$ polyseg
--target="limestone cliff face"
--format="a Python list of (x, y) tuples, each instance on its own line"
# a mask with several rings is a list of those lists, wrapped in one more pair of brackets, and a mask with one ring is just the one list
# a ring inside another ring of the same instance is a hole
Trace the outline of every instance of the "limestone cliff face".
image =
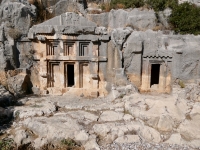
[[(167, 30), (170, 25), (166, 22), (172, 10), (167, 9), (162, 12), (159, 12), (157, 16), (154, 11), (150, 9), (146, 9), (112, 10), (110, 12), (98, 14), (87, 14), (82, 4), (71, 0), (61, 0), (54, 4), (52, 4), (47, 9), (57, 15), (56, 17), (48, 21), (48, 24), (42, 23), (37, 26), (36, 30), (34, 26), (29, 30), (32, 25), (32, 21), (37, 16), (35, 6), (27, 2), (29, 1), (4, 1), (1, 2), (0, 13), (1, 24), (0, 39), (1, 43), (0, 44), (0, 70), (2, 78), (1, 78), (0, 82), (14, 93), (18, 92), (12, 86), (10, 81), (15, 81), (14, 79), (10, 79), (8, 87), (8, 80), (14, 75), (9, 75), (8, 70), (17, 70), (16, 76), (17, 74), (24, 73), (25, 77), (22, 77), (22, 80), (26, 78), (27, 71), (23, 70), (29, 70), (37, 66), (37, 62), (33, 61), (35, 50), (31, 42), (39, 41), (44, 45), (46, 39), (38, 34), (55, 34), (54, 40), (59, 40), (63, 38), (62, 34), (71, 36), (71, 34), (80, 36), (81, 40), (85, 40), (89, 37), (94, 37), (93, 44), (97, 36), (102, 35), (102, 40), (105, 31), (108, 36), (110, 41), (104, 47), (105, 43), (100, 44), (100, 50), (103, 46), (101, 53), (105, 51), (105, 55), (107, 56), (107, 64), (100, 66), (104, 76), (102, 81), (106, 81), (105, 85), (101, 84), (107, 89), (105, 90), (110, 91), (113, 84), (119, 85), (131, 82), (139, 88), (148, 90), (152, 86), (150, 79), (152, 66), (156, 64), (160, 65), (162, 75), (159, 77), (162, 82), (161, 86), (165, 92), (169, 90), (172, 84), (176, 79), (180, 79), (186, 82), (195, 80), (200, 78), (199, 49), (199, 36), (187, 35), (176, 35), (171, 31)], [(95, 26), (91, 28), (89, 24), (88, 26), (83, 28), (82, 22), (75, 24), (60, 25), (60, 18), (65, 11), (73, 11), (77, 16), (90, 20)], [(54, 25), (59, 26), (59, 28), (53, 28)], [(20, 91), (24, 91), (24, 89), (16, 88)], [(41, 70), (35, 70), (36, 74)], [(44, 0), (40, 2), (44, 4)], [(45, 46), (43, 51), (46, 51)], [(29, 37), (27, 34), (29, 31)], [(27, 85), (22, 87), (28, 87)]]
[(8, 1), (2, 1), (0, 9), (1, 31), (1, 48), (2, 46), (1, 61), (5, 60), (4, 61), (4, 62), (1, 66), (0, 70), (7, 69), (7, 70), (20, 67), (21, 62), (18, 60), (19, 54), (20, 52), (22, 56), (22, 54), (17, 48), (17, 39), (18, 41), (20, 37), (26, 36), (27, 33), (32, 24), (32, 20), (36, 17), (36, 10), (35, 6), (31, 5), (26, 1), (16, 1), (12, 2)]
[(31, 65), (30, 58), (31, 47), (30, 42), (27, 46), (22, 44), (23, 42), (19, 44), (18, 40), (19, 42), (24, 37), (25, 37), (29, 30), (29, 29), (32, 25), (32, 20), (37, 17), (36, 16), (36, 7), (30, 4), (26, 1), (20, 1), (16, 0), (16, 1), (3, 0), (1, 3), (0, 10), (0, 21), (1, 19), (0, 26), (1, 29), (0, 34), (0, 61), (1, 59), (0, 68), (0, 72), (1, 76), (0, 83), (6, 87), (8, 88), (8, 84), (9, 76), (7, 73), (8, 70), (12, 70), (23, 67), (27, 67)]
[(121, 9), (117, 10), (112, 10), (108, 13), (96, 14), (89, 14), (87, 15), (88, 19), (89, 19), (95, 22), (100, 26), (104, 26), (110, 29), (129, 27), (131, 27), (135, 29), (142, 30), (150, 29), (154, 29), (157, 23), (157, 19), (154, 11), (145, 9), (145, 10), (138, 9), (134, 9), (130, 11), (122, 10), (124, 9)]
[[(171, 57), (172, 67), (170, 71), (172, 76), (172, 81), (179, 79), (186, 81), (193, 81), (200, 77), (199, 74), (199, 41), (199, 36), (189, 35), (175, 35), (173, 31), (167, 30), (168, 26), (167, 21), (167, 16), (171, 15), (169, 9), (164, 10), (163, 12), (159, 12), (158, 19), (155, 15), (155, 12), (152, 10), (148, 10), (134, 9), (130, 11), (120, 9), (118, 10), (112, 10), (108, 13), (96, 14), (88, 14), (87, 17), (90, 20), (94, 21), (98, 25), (107, 27), (111, 35), (111, 42), (114, 43), (110, 45), (110, 50), (117, 51), (118, 55), (116, 58), (120, 59), (121, 61), (118, 66), (114, 66), (120, 68), (124, 68), (125, 71), (129, 79), (137, 85), (141, 85), (142, 77), (141, 79), (143, 65), (142, 67), (143, 62), (144, 63), (143, 59), (146, 58), (150, 59), (154, 57)], [(162, 29), (157, 27), (162, 26)]]
[(0, 15), (1, 23), (7, 24), (6, 25), (6, 27), (15, 28), (15, 29), (20, 31), (22, 34), (26, 34), (28, 31), (31, 25), (31, 21), (35, 16), (36, 18), (36, 8), (35, 6), (30, 4), (26, 1), (17, 1), (17, 0), (13, 2), (14, 1), (2, 1), (0, 9)]

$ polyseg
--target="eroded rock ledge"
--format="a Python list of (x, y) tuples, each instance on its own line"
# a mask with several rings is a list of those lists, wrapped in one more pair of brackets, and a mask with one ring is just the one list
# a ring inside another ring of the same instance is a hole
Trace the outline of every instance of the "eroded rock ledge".
[(174, 86), (172, 95), (162, 94), (164, 95), (141, 95), (133, 88), (124, 96), (113, 99), (112, 95), (105, 98), (90, 99), (69, 94), (64, 96), (31, 97), (23, 98), (18, 102), (24, 105), (14, 107), (14, 116), (17, 120), (13, 124), (10, 130), (6, 131), (10, 138), (13, 138), (18, 145), (25, 144), (31, 142), (34, 147), (39, 149), (44, 144), (70, 138), (82, 145), (86, 150), (93, 149), (108, 149), (113, 148), (117, 149), (120, 145), (124, 149), (131, 147), (146, 147), (151, 149), (155, 148), (162, 149), (172, 148), (177, 149), (194, 149), (200, 147), (199, 142), (199, 114), (198, 112), (199, 102), (198, 98), (192, 99), (194, 93), (198, 92), (199, 85), (190, 84), (184, 89), (180, 88), (179, 85)]

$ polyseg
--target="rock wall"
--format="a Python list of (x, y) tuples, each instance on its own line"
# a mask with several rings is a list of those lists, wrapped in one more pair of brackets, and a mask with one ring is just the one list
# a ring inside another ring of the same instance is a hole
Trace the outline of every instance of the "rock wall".
[(63, 13), (68, 12), (72, 12), (81, 13), (82, 15), (86, 15), (86, 12), (84, 8), (85, 6), (82, 4), (75, 2), (77, 1), (67, 0), (61, 0), (59, 1), (55, 4), (55, 5), (51, 7), (52, 11), (52, 13), (56, 16), (61, 15)]
[[(142, 65), (144, 56), (149, 56), (150, 58), (153, 52), (156, 57), (156, 50), (159, 53), (165, 52), (166, 57), (172, 55), (172, 66), (171, 70), (172, 76), (172, 81), (179, 79), (183, 80), (184, 82), (193, 81), (193, 82), (200, 77), (199, 68), (199, 56), (198, 58), (200, 52), (198, 48), (200, 43), (198, 41), (200, 37), (192, 35), (174, 35), (171, 33), (166, 34), (161, 31), (156, 32), (151, 30), (144, 31), (131, 31), (127, 34), (127, 28), (121, 29), (119, 28), (112, 31), (113, 39), (117, 39), (124, 38), (121, 34), (122, 32), (126, 33), (126, 40), (117, 40), (121, 42), (115, 43), (115, 47), (118, 47), (119, 53), (119, 57), (123, 64), (124, 69), (130, 80), (136, 84), (134, 85), (141, 85), (141, 79), (142, 73), (141, 69), (144, 67)], [(121, 50), (120, 47), (124, 47)]]
[(120, 9), (118, 10), (112, 10), (108, 13), (96, 14), (88, 14), (87, 17), (90, 20), (97, 23), (97, 25), (106, 27), (110, 29), (121, 28), (127, 27), (131, 27), (135, 29), (142, 30), (151, 29), (155, 28), (155, 27), (157, 23), (157, 19), (154, 11), (145, 9), (145, 10), (138, 9), (134, 9), (130, 11)]
[(90, 20), (94, 21), (99, 26), (103, 26), (107, 27), (110, 33), (111, 37), (111, 43), (109, 46), (109, 52), (113, 57), (108, 57), (108, 64), (112, 64), (108, 72), (110, 75), (115, 74), (113, 68), (118, 69), (123, 68), (128, 79), (138, 87), (141, 87), (142, 81), (142, 68), (144, 68), (143, 63), (144, 57), (159, 57), (172, 57), (169, 63), (172, 67), (168, 70), (171, 75), (170, 79), (173, 83), (176, 79), (180, 79), (186, 82), (193, 82), (200, 77), (199, 68), (199, 57), (198, 59), (199, 51), (198, 47), (200, 42), (198, 42), (199, 36), (189, 35), (175, 35), (173, 31), (165, 30), (161, 31), (156, 29), (158, 25), (157, 19), (160, 19), (162, 26), (167, 29), (169, 25), (168, 25), (166, 16), (170, 16), (171, 10), (167, 9), (162, 12), (159, 12), (158, 18), (156, 18), (154, 10), (148, 10), (134, 9), (130, 11), (124, 10), (118, 10), (112, 10), (108, 13), (96, 14), (88, 14), (87, 17)]
[[(22, 1), (15, 0), (15, 1), (4, 0), (1, 2), (0, 11), (0, 21), (1, 19), (0, 26), (1, 30), (0, 35), (0, 56), (1, 60), (0, 65), (0, 72), (1, 76), (0, 83), (6, 87), (8, 90), (8, 82), (9, 78), (8, 71), (10, 70), (14, 70), (18, 68), (26, 68), (30, 67), (31, 63), (31, 59), (29, 53), (31, 50), (31, 43), (27, 43), (27, 45), (23, 45), (20, 41), (22, 41), (23, 37), (28, 33), (29, 29), (32, 25), (34, 18), (36, 18), (36, 7), (33, 5), (29, 4), (26, 0)], [(13, 86), (16, 83), (12, 83)], [(14, 93), (11, 91), (13, 94), (17, 94), (15, 93)]]
[[(199, 70), (199, 60), (198, 56), (199, 52), (198, 48), (199, 44), (198, 41), (200, 36), (186, 35), (174, 35), (172, 31), (164, 30), (159, 32), (159, 29), (166, 29), (170, 26), (167, 22), (167, 18), (170, 14), (171, 10), (167, 9), (162, 12), (159, 12), (157, 17), (153, 10), (139, 8), (130, 10), (112, 10), (108, 13), (94, 14), (86, 14), (85, 10), (82, 11), (81, 4), (68, 0), (61, 0), (51, 7), (55, 14), (58, 15), (66, 11), (74, 11), (81, 16), (86, 15), (84, 16), (98, 26), (94, 30), (95, 34), (102, 34), (106, 29), (111, 39), (107, 46), (102, 43), (100, 49), (108, 49), (106, 55), (108, 56), (108, 60), (107, 64), (101, 63), (100, 68), (105, 76), (105, 79), (102, 75), (103, 80), (107, 82), (105, 86), (109, 92), (112, 88), (112, 84), (121, 85), (127, 84), (127, 79), (139, 88), (142, 86), (142, 75), (144, 70), (144, 60), (155, 57), (169, 57), (173, 59), (168, 63), (174, 67), (168, 67), (168, 72), (170, 72), (170, 82), (176, 81), (176, 79), (180, 79), (186, 82), (194, 81), (199, 78), (200, 73)], [(2, 77), (0, 83), (7, 87), (8, 86), (7, 79), (9, 77), (5, 71), (20, 68), (30, 69), (33, 64), (33, 59), (34, 49), (29, 39), (25, 37), (32, 24), (32, 20), (36, 17), (36, 7), (25, 1), (16, 1), (12, 2), (8, 1), (1, 1), (0, 14), (1, 23), (0, 42), (0, 52), (1, 62), (0, 71)], [(90, 33), (93, 34), (93, 28), (81, 29), (78, 26), (74, 29), (67, 29), (62, 27), (54, 30), (57, 32), (73, 32), (73, 34), (77, 32), (84, 32), (83, 35)], [(49, 31), (43, 29), (43, 26), (47, 25), (43, 22), (37, 30), (38, 32), (55, 32), (49, 25)], [(55, 19), (60, 17), (55, 17), (53, 22), (49, 21), (52, 25), (56, 25)], [(72, 5), (75, 10), (70, 10)], [(162, 61), (166, 63), (166, 59)], [(32, 33), (32, 28), (29, 33)]]

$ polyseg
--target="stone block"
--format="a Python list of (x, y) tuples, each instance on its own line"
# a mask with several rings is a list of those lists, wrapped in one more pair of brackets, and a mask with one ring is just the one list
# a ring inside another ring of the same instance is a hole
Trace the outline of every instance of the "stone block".
[(47, 88), (48, 94), (53, 95), (62, 95), (63, 93), (62, 92), (62, 88), (57, 87), (53, 87), (51, 88)]
[(32, 87), (33, 94), (40, 95), (40, 89), (37, 87)]

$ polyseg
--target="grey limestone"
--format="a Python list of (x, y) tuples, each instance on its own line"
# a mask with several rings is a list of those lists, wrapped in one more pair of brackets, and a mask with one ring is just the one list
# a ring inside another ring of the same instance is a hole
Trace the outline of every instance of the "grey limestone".
[(85, 10), (83, 4), (77, 3), (76, 1), (70, 0), (60, 0), (53, 6), (51, 6), (51, 7), (53, 14), (55, 14), (57, 16), (62, 14), (66, 12), (74, 12), (79, 13), (85, 16), (86, 15), (86, 11)]
[(169, 16), (171, 15), (172, 11), (170, 8), (167, 8), (163, 11), (158, 12), (158, 18), (159, 20), (165, 28), (169, 28), (170, 26), (168, 22)]
[(153, 10), (146, 10), (134, 9), (130, 11), (125, 10), (121, 9), (117, 9), (119, 10), (111, 10), (111, 11), (107, 13), (97, 14), (88, 14), (87, 17), (90, 20), (96, 23), (97, 23), (97, 25), (106, 27), (110, 29), (121, 28), (128, 27), (126, 26), (132, 27), (132, 28), (141, 30), (152, 29), (156, 26), (157, 20), (155, 13)]
[[(45, 49), (42, 50), (43, 52), (34, 56), (34, 47), (30, 42), (35, 40), (41, 42), (41, 46), (47, 42), (50, 37), (49, 35), (53, 35), (54, 40), (60, 41), (60, 45), (58, 45), (59, 52), (63, 54), (64, 48), (61, 46), (63, 42), (62, 39), (65, 36), (71, 40), (79, 40), (84, 43), (83, 48), (86, 44), (90, 50), (95, 49), (99, 49), (98, 54), (100, 58), (92, 57), (92, 52), (88, 53), (88, 57), (67, 57), (65, 58), (56, 54), (53, 60), (59, 59), (62, 60), (66, 59), (69, 60), (77, 59), (82, 61), (89, 60), (93, 63), (89, 66), (92, 73), (96, 78), (96, 74), (92, 67), (95, 67), (95, 61), (99, 61), (99, 65), (96, 69), (101, 71), (101, 77), (104, 82), (100, 82), (100, 87), (105, 87), (110, 90), (111, 84), (124, 84), (128, 83), (128, 80), (140, 88), (143, 74), (152, 68), (147, 67), (157, 62), (161, 63), (163, 67), (162, 71), (165, 77), (169, 73), (172, 80), (180, 79), (186, 82), (194, 81), (200, 77), (199, 52), (199, 36), (187, 35), (176, 35), (171, 31), (153, 31), (158, 24), (156, 16), (154, 11), (150, 9), (134, 9), (124, 10), (120, 9), (111, 11), (107, 13), (97, 14), (88, 14), (86, 17), (76, 6), (74, 1), (70, 1), (70, 3), (66, 4), (67, 0), (62, 0), (52, 7), (58, 16), (39, 24), (31, 27), (28, 34), (28, 39), (24, 40), (22, 38), (19, 40), (13, 39), (9, 34), (10, 28), (19, 29), (19, 31), (23, 31), (22, 35), (27, 33), (30, 26), (31, 19), (36, 16), (35, 11), (35, 7), (25, 1), (22, 2), (16, 1), (12, 3), (9, 1), (3, 1), (0, 10), (2, 12), (0, 17), (6, 20), (2, 23), (0, 37), (1, 65), (2, 69), (30, 68), (34, 70), (32, 66), (37, 64), (41, 57), (44, 53)], [(158, 18), (162, 25), (166, 28), (169, 26), (167, 22), (168, 18), (171, 13), (171, 9), (167, 9), (162, 12), (159, 12)], [(73, 11), (68, 10), (73, 5), (77, 11), (71, 10)], [(33, 74), (35, 75), (39, 69), (36, 67)], [(8, 27), (4, 25), (9, 21), (11, 22)], [(46, 61), (41, 60), (42, 64), (44, 65)], [(122, 73), (119, 76), (117, 73), (118, 71)], [(45, 77), (45, 72), (40, 76)], [(19, 15), (23, 11), (24, 16)], [(68, 5), (65, 11), (64, 6)], [(163, 71), (167, 68), (167, 72)], [(170, 78), (168, 82), (172, 82)], [(18, 14), (15, 16), (12, 14)], [(20, 22), (26, 22), (23, 24)]]
[[(95, 33), (96, 24), (79, 15), (72, 12), (68, 12), (58, 16), (57, 16), (53, 18), (38, 25), (33, 26), (30, 30), (29, 34), (29, 38), (31, 39), (33, 38), (35, 34), (44, 33), (52, 34), (56, 32), (56, 33), (63, 34), (71, 34), (90, 33)], [(98, 33), (99, 35), (99, 32)]]

